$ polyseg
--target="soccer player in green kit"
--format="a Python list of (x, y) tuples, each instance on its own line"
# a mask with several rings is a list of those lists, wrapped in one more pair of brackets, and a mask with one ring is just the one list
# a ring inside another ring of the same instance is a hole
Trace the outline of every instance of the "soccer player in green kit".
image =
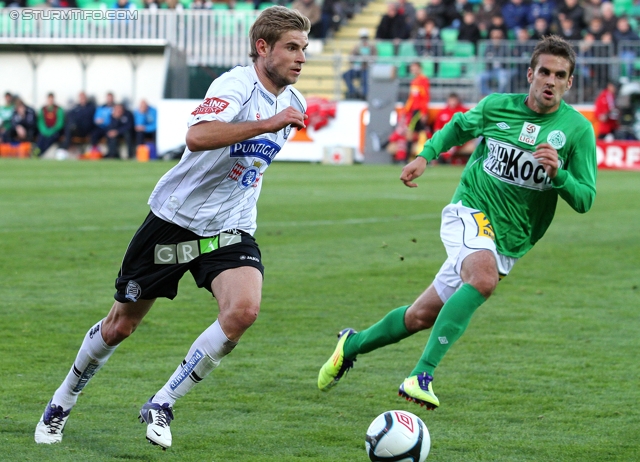
[(412, 305), (395, 308), (376, 324), (360, 332), (347, 327), (338, 334), (338, 344), (333, 354), (319, 371), (318, 388), (326, 391), (333, 387), (353, 365), (356, 356), (399, 341), (419, 331), (432, 328), (425, 350), (415, 367), (399, 387), (399, 395), (431, 410), (440, 405), (432, 387), (434, 371), (448, 350), (463, 334), (475, 310), (491, 296), (501, 278), (507, 275), (516, 263), (544, 234), (554, 217), (558, 195), (579, 213), (586, 213), (593, 204), (596, 192), (596, 148), (594, 132), (590, 122), (561, 99), (572, 86), (576, 57), (570, 45), (556, 35), (540, 40), (532, 54), (527, 75), (530, 86), (528, 94), (491, 94), (467, 113), (459, 113), (427, 142), (419, 156), (403, 168), (400, 178), (407, 187), (416, 187), (415, 179), (422, 175), (428, 162), (449, 149), (478, 137), (483, 137), (467, 163), (452, 201), (442, 212), (441, 235), (448, 257), (432, 283)]

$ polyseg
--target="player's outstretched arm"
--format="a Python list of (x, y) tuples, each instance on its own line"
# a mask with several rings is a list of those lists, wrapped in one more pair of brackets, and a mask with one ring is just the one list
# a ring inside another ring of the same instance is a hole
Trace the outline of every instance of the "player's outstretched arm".
[(308, 116), (293, 108), (289, 107), (274, 116), (265, 120), (230, 123), (219, 121), (204, 121), (190, 127), (186, 135), (186, 143), (189, 150), (195, 152), (222, 148), (254, 137), (266, 133), (274, 133), (290, 125), (297, 128), (304, 128)]
[(406, 165), (403, 169), (401, 174), (400, 179), (405, 185), (409, 187), (414, 188), (418, 186), (413, 180), (421, 176), (426, 168), (427, 163), (427, 159), (421, 156), (417, 156), (412, 162)]

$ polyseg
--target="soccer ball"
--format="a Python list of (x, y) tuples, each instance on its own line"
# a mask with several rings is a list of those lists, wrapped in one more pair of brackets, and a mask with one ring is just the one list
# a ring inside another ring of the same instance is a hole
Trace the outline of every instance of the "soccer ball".
[(429, 453), (431, 444), (429, 432), (423, 421), (415, 415), (409, 412), (397, 410), (385, 412), (374, 419), (366, 432), (366, 448), (370, 461), (424, 462)]

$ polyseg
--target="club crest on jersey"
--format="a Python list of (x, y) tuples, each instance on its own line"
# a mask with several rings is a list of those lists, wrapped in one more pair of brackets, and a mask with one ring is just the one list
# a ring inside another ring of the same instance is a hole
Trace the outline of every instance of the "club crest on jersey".
[(547, 138), (547, 142), (555, 149), (557, 150), (563, 147), (566, 143), (566, 135), (562, 131), (558, 130), (553, 130), (555, 131), (550, 132)]
[(259, 169), (262, 164), (257, 160), (251, 167), (247, 167), (238, 162), (233, 166), (227, 177), (229, 179), (237, 182), (239, 189), (245, 189), (250, 186), (257, 187), (262, 176)]
[(140, 285), (136, 281), (130, 280), (126, 286), (125, 297), (133, 302), (137, 302), (142, 292)]
[(287, 125), (283, 130), (283, 136), (285, 140), (288, 139), (289, 135), (291, 131), (291, 125)]
[[(524, 150), (519, 147), (493, 139), (487, 138), (487, 144), (488, 154), (483, 163), (483, 168), (485, 172), (503, 182), (533, 190), (548, 190), (552, 188), (551, 182), (546, 173), (543, 166), (533, 156), (533, 152)], [(559, 168), (562, 168), (563, 161), (560, 157), (559, 162)]]
[(230, 157), (255, 157), (264, 160), (268, 165), (273, 160), (280, 150), (281, 146), (267, 139), (255, 139), (251, 140), (248, 140), (231, 145), (230, 150)]
[(530, 145), (534, 145), (541, 128), (540, 126), (528, 122), (524, 122), (520, 135), (518, 139), (520, 141)]
[(214, 97), (206, 98), (191, 114), (195, 116), (201, 114), (209, 114), (213, 113), (217, 114), (225, 110), (228, 106), (230, 102)]

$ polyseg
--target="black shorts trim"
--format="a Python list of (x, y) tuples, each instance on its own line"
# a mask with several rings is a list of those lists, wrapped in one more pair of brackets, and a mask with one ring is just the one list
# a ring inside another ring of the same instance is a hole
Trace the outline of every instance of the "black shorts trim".
[(252, 235), (240, 230), (225, 230), (225, 232), (241, 235), (240, 242), (218, 248), (208, 253), (204, 253), (185, 263), (159, 264), (154, 262), (156, 245), (177, 245), (181, 243), (196, 241), (216, 236), (199, 236), (189, 230), (163, 220), (150, 212), (133, 237), (125, 253), (115, 284), (116, 292), (113, 298), (122, 303), (136, 302), (140, 299), (153, 299), (161, 297), (172, 299), (177, 295), (179, 281), (187, 271), (191, 272), (198, 287), (211, 291), (211, 283), (219, 274), (228, 269), (248, 266), (256, 268), (264, 275), (260, 249)]

